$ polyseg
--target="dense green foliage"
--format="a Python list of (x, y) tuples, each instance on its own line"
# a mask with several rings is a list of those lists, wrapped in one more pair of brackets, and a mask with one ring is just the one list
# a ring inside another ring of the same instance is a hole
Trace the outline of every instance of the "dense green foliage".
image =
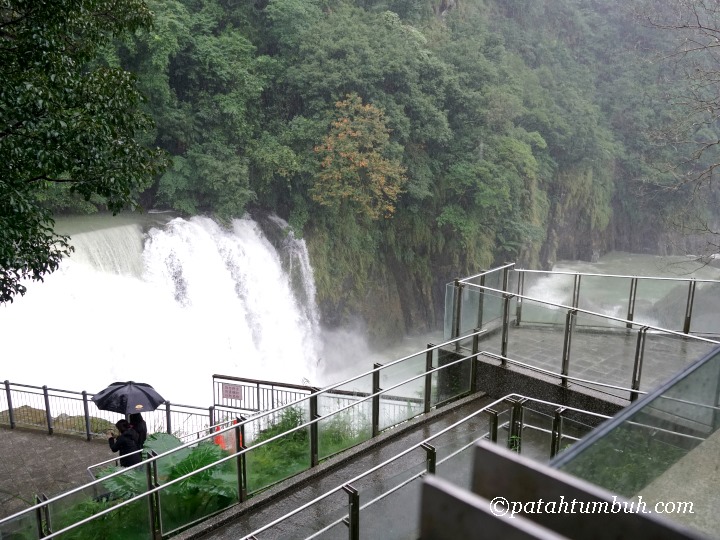
[[(141, 0), (70, 0), (63, 2), (40, 2), (20, 0), (3, 0), (0, 4), (0, 48), (3, 60), (0, 64), (0, 253), (0, 303), (12, 300), (14, 296), (26, 292), (21, 280), (25, 278), (41, 280), (43, 275), (56, 269), (62, 257), (71, 250), (66, 237), (54, 234), (51, 213), (41, 202), (50, 195), (56, 207), (64, 205), (73, 193), (87, 200), (96, 197), (113, 212), (134, 205), (141, 192), (148, 187), (162, 166), (161, 155), (140, 144), (135, 137), (150, 127), (151, 119), (140, 110), (142, 100), (134, 85), (134, 78), (129, 72), (97, 62), (99, 50), (115, 35), (150, 25), (151, 15)], [(70, 187), (62, 190), (52, 189), (52, 185)]]
[[(436, 284), (496, 262), (517, 260), (526, 265), (550, 265), (558, 258), (590, 258), (594, 252), (637, 247), (640, 242), (657, 241), (663, 223), (683, 206), (683, 188), (675, 189), (679, 168), (687, 147), (657, 138), (669, 126), (679, 126), (678, 98), (687, 89), (683, 72), (661, 58), (674, 47), (666, 29), (644, 24), (622, 0), (471, 0), (460, 2), (385, 0), (261, 0), (254, 2), (222, 2), (218, 0), (148, 0), (155, 22), (104, 53), (105, 61), (134, 72), (156, 125), (153, 143), (170, 153), (173, 164), (144, 195), (147, 205), (191, 214), (207, 212), (225, 220), (255, 209), (277, 212), (309, 240), (321, 304), (328, 323), (362, 310), (373, 290), (401, 281), (409, 285), (397, 294), (425, 305), (439, 304)], [(652, 13), (672, 15), (675, 1), (642, 0), (652, 4)], [(66, 206), (62, 196), (55, 196), (56, 207)], [(715, 126), (702, 125), (712, 135)]]

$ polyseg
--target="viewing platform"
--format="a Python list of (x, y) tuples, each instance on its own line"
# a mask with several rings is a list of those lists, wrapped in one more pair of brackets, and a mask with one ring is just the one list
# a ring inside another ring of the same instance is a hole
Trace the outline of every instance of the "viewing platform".
[[(48, 477), (33, 486), (4, 474), (0, 488), (12, 500), (24, 499), (44, 481), (49, 499), (34, 511), (0, 519), (0, 532), (43, 530), (43, 534), (58, 534), (57, 509), (70, 507), (114, 476), (148, 478), (140, 492), (97, 513), (110, 517), (125, 508), (149, 511), (141, 537), (234, 538), (261, 530), (270, 538), (291, 530), (306, 538), (324, 530), (331, 536), (355, 538), (355, 527), (391, 527), (399, 507), (407, 515), (418, 514), (421, 477), (433, 473), (461, 482), (470, 461), (471, 447), (478, 438), (494, 441), (542, 462), (570, 448), (603, 422), (718, 345), (707, 330), (695, 335), (691, 328), (699, 324), (694, 294), (704, 285), (681, 279), (681, 326), (670, 330), (648, 324), (648, 304), (637, 299), (638, 278), (630, 277), (626, 319), (586, 309), (579, 278), (575, 276), (570, 306), (525, 295), (523, 273), (508, 266), (448, 285), (445, 341), (323, 389), (216, 376), (213, 406), (178, 412), (169, 405), (148, 417), (149, 431), (175, 432), (181, 423), (186, 433), (179, 446), (76, 490), (72, 495), (52, 493), (64, 476), (74, 482), (72, 473)], [(167, 468), (220, 436), (243, 443), (229, 447), (217, 462), (178, 475)], [(214, 506), (204, 514), (197, 514), (203, 505), (193, 505), (193, 512), (178, 513), (177, 500), (184, 482), (193, 482), (194, 475), (204, 475)], [(81, 448), (100, 447), (108, 460), (112, 456), (107, 448), (93, 442), (15, 431), (8, 443), (19, 436), (58, 441), (57, 448), (43, 447), (70, 467)], [(18, 470), (34, 469), (30, 455), (42, 460), (43, 452), (19, 454)], [(299, 457), (283, 459), (271, 449), (287, 448), (292, 440)], [(86, 413), (85, 429), (67, 430), (90, 440), (96, 437)], [(21, 403), (21, 390), (6, 383), (7, 402)], [(45, 428), (58, 434), (62, 418), (48, 413)], [(397, 537), (416, 534), (417, 520), (407, 520)], [(279, 461), (291, 467), (275, 472), (266, 469)], [(88, 454), (88, 464), (80, 463), (81, 473), (98, 460)], [(46, 404), (62, 399), (43, 390)], [(283, 431), (275, 430), (291, 417), (295, 420)], [(90, 518), (81, 528), (100, 526)], [(87, 403), (86, 395), (66, 398)], [(393, 493), (404, 490), (400, 503)], [(189, 428), (196, 416), (199, 428)], [(219, 431), (207, 431), (217, 424)]]

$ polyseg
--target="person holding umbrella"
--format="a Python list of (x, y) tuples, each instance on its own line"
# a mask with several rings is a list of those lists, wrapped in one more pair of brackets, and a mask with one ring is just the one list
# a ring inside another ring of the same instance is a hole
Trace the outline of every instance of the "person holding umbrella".
[(117, 438), (112, 431), (108, 431), (108, 441), (110, 448), (113, 452), (119, 452), (120, 458), (120, 465), (123, 467), (129, 467), (142, 461), (141, 449), (138, 445), (138, 434), (127, 420), (122, 419), (115, 424), (120, 434)]

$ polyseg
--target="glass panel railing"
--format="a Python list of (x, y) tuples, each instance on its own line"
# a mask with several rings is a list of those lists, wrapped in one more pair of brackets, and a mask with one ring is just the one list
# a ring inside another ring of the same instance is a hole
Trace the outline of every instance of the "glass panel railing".
[(638, 279), (635, 309), (633, 320), (636, 322), (676, 331), (682, 331), (684, 323), (688, 294), (688, 281), (683, 281), (648, 279)]
[(318, 422), (318, 458), (322, 460), (370, 439), (372, 435), (372, 401), (368, 399), (363, 400), (355, 399), (350, 403), (346, 400), (338, 402), (344, 407), (351, 403), (350, 407), (341, 411), (324, 415)]
[[(631, 388), (632, 384), (635, 353), (639, 328), (626, 329), (626, 323), (580, 312), (575, 315), (569, 351), (568, 376), (627, 389)], [(628, 391), (601, 385), (592, 385), (582, 382), (576, 384), (590, 387), (604, 393), (628, 399), (629, 395)]]
[(367, 397), (372, 394), (372, 374), (368, 374), (328, 391), (322, 393), (317, 396), (318, 406), (318, 413), (321, 418), (318, 422), (318, 433), (319, 441), (318, 456), (320, 460), (324, 459), (370, 438), (372, 434), (372, 399)]
[[(529, 365), (556, 373), (560, 372), (562, 361), (564, 342), (564, 330), (567, 310), (553, 306), (524, 299), (522, 309), (522, 317), (520, 327), (510, 323), (508, 330), (508, 339), (507, 356), (512, 359), (520, 361)], [(549, 324), (538, 325), (526, 322), (525, 315), (527, 307), (530, 307), (535, 321), (542, 320)]]
[[(245, 446), (249, 448), (246, 454), (246, 476), (248, 495), (257, 492), (309, 468), (311, 460), (310, 426), (294, 429), (310, 421), (309, 400), (304, 400), (296, 404), (252, 420), (245, 424), (246, 434)], [(274, 439), (264, 444), (268, 439)]]
[(548, 461), (551, 456), (551, 446), (553, 418), (549, 415), (525, 406), (523, 414), (523, 426), (521, 438), (519, 442), (519, 450), (521, 454), (532, 459), (542, 462)]
[(716, 322), (720, 319), (720, 303), (717, 298), (720, 298), (720, 283), (713, 283), (698, 283), (695, 291), (690, 329), (693, 333), (717, 335), (720, 331)]
[[(417, 476), (405, 483), (398, 489), (375, 501), (370, 505), (360, 510), (360, 539), (375, 540), (379, 538), (390, 540), (404, 540), (410, 538), (419, 538), (420, 510), (422, 478)], [(406, 472), (414, 476), (424, 468), (424, 464)], [(371, 496), (371, 492), (361, 491), (361, 503)], [(391, 479), (391, 483), (402, 482), (402, 476)], [(402, 519), (397, 518), (402, 515)]]
[(437, 367), (448, 366), (436, 372), (433, 377), (433, 383), (434, 387), (432, 404), (435, 405), (453, 400), (466, 394), (470, 391), (471, 381), (471, 366), (473, 359), (468, 357), (465, 351), (456, 352), (450, 351), (438, 350), (437, 359)]
[(417, 537), (416, 528), (419, 523), (420, 497), (420, 477), (426, 470), (426, 454), (423, 449), (417, 448), (351, 484), (357, 489), (361, 506), (360, 517), (360, 538), (369, 539), (401, 539)]
[(618, 318), (626, 319), (630, 302), (631, 286), (631, 278), (625, 278), (609, 276), (601, 276), (583, 275), (580, 279), (578, 308)]
[(34, 540), (41, 537), (37, 520), (34, 513), (25, 513), (0, 524), (0, 538), (23, 540)]
[(48, 504), (49, 529), (53, 532), (59, 531), (103, 511), (117, 507), (101, 519), (97, 519), (74, 528), (58, 537), (71, 539), (100, 538), (123, 540), (128, 538), (151, 539), (153, 530), (149, 515), (149, 505), (146, 497), (127, 504), (120, 504), (147, 491), (147, 479), (145, 467), (136, 467), (110, 477), (100, 483), (91, 485), (74, 492)]
[[(419, 376), (426, 372), (427, 354), (423, 352), (391, 366), (385, 367), (380, 370), (380, 387), (385, 390), (381, 396), (380, 403), (379, 425), (382, 430), (410, 419), (424, 411), (425, 395), (425, 378)], [(404, 381), (410, 381), (399, 386), (396, 385)]]
[[(159, 513), (162, 533), (165, 535), (206, 518), (239, 502), (239, 480), (237, 458), (218, 462), (235, 451), (235, 447), (224, 448), (211, 440), (201, 442), (195, 446), (181, 450), (165, 458), (161, 456), (157, 461), (158, 481), (161, 486), (183, 476), (193, 473), (187, 478), (167, 486), (159, 492)], [(214, 463), (215, 464), (205, 470), (193, 472)]]
[(673, 377), (688, 364), (690, 360), (700, 358), (709, 352), (717, 344), (699, 340), (689, 339), (682, 336), (651, 330), (646, 333), (642, 367), (640, 391), (650, 391), (669, 380)]
[[(572, 305), (575, 275), (534, 272), (526, 272), (523, 293), (526, 296), (539, 300), (568, 306)], [(531, 306), (528, 310), (526, 319), (525, 307), (523, 307), (523, 319), (529, 322), (545, 322), (542, 317), (543, 312), (536, 314)]]
[[(720, 423), (720, 353), (716, 353), (666, 386), (657, 395), (642, 402), (592, 437), (559, 458), (557, 467), (628, 498), (642, 496), (649, 508), (658, 501), (692, 500), (704, 493), (715, 493), (716, 483), (710, 471), (717, 467), (717, 451)], [(708, 533), (714, 533), (714, 527), (716, 510), (715, 505), (695, 505), (692, 515), (666, 514), (671, 519), (682, 519), (686, 524)]]

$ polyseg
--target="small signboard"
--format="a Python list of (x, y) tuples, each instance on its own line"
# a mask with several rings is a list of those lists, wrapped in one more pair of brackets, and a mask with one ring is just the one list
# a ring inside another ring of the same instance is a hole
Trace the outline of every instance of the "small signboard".
[(224, 399), (230, 399), (235, 400), (242, 401), (243, 391), (243, 386), (227, 383), (222, 383), (222, 395)]

